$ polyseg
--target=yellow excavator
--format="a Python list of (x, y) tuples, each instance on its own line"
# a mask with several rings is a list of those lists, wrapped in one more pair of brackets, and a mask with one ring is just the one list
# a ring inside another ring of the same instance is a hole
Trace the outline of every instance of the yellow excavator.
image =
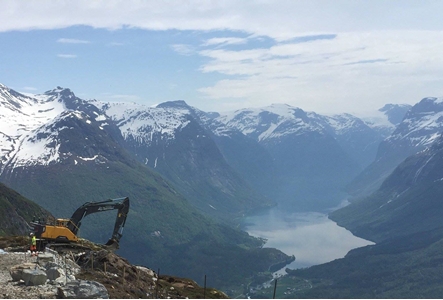
[(56, 219), (52, 221), (43, 222), (39, 220), (31, 222), (34, 234), (39, 241), (38, 246), (39, 250), (43, 249), (46, 245), (50, 244), (55, 247), (74, 243), (79, 241), (77, 234), (81, 224), (81, 220), (88, 215), (94, 213), (117, 209), (118, 211), (112, 236), (106, 244), (109, 248), (118, 249), (120, 240), (129, 210), (129, 197), (124, 198), (110, 199), (98, 202), (88, 202), (79, 207), (73, 214), (70, 219)]

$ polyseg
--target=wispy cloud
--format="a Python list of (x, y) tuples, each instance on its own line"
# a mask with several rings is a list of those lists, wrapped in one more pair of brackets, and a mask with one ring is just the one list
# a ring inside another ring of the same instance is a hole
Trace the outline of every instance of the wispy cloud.
[(362, 60), (354, 62), (352, 62), (344, 64), (345, 65), (349, 65), (366, 64), (370, 64), (382, 62), (386, 62), (389, 60), (387, 59), (369, 59), (367, 60)]
[(32, 87), (27, 86), (23, 88), (24, 90), (29, 91), (35, 91), (39, 89), (36, 89), (38, 88)]
[(113, 46), (111, 47), (118, 46), (123, 46), (126, 44), (119, 42), (112, 42), (107, 45), (109, 46)]
[(178, 53), (182, 55), (189, 56), (196, 54), (196, 50), (194, 46), (185, 44), (173, 44), (175, 45), (171, 45), (172, 49)]
[(73, 39), (65, 38), (61, 38), (56, 41), (59, 43), (76, 44), (88, 44), (92, 42), (85, 40)]
[[(288, 40), (301, 35), (318, 35), (339, 32), (357, 32), (389, 29), (408, 30), (414, 29), (427, 30), (441, 26), (442, 22), (440, 13), (443, 9), (443, 1), (399, 1), (359, 1), (357, 6), (351, 1), (338, 0), (334, 1), (315, 0), (301, 1), (282, 0), (276, 1), (238, 1), (234, 0), (214, 1), (150, 1), (92, 1), (88, 0), (70, 1), (59, 1), (43, 0), (39, 1), (5, 0), (1, 4), (9, 9), (0, 9), (0, 32), (15, 30), (50, 29), (57, 29), (80, 25), (109, 29), (134, 28), (153, 30), (197, 30), (201, 31), (228, 30), (273, 38), (280, 41)], [(392, 10), (400, 17), (393, 17)]]
[(225, 45), (244, 44), (246, 44), (248, 39), (247, 38), (229, 37), (224, 37), (222, 38), (212, 38), (203, 43), (202, 46)]
[[(423, 31), (416, 32), (391, 31), (387, 32), (341, 33), (326, 38), (306, 39), (306, 43), (298, 40), (281, 42), (269, 47), (243, 50), (221, 49), (215, 47), (198, 52), (209, 61), (201, 66), (201, 71), (205, 73), (217, 73), (227, 76), (212, 85), (200, 88), (199, 91), (208, 98), (221, 100), (226, 99), (244, 99), (252, 106), (266, 105), (270, 101), (287, 103), (306, 109), (325, 113), (345, 111), (342, 103), (346, 103), (348, 111), (368, 110), (375, 105), (382, 107), (386, 102), (395, 99), (403, 100), (411, 97), (411, 90), (415, 91), (415, 101), (421, 97), (419, 91), (411, 87), (428, 82), (437, 85), (443, 66), (443, 58), (439, 53), (443, 36), (443, 32)], [(429, 81), (433, 78), (434, 82)]]
[(69, 59), (77, 58), (77, 55), (75, 54), (58, 54), (57, 56), (60, 58), (64, 58)]

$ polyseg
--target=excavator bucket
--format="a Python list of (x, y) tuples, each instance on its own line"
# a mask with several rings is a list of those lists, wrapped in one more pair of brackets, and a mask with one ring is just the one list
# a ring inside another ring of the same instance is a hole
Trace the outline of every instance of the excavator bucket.
[(114, 240), (116, 239), (111, 238), (105, 245), (109, 250), (114, 250), (119, 249), (119, 245), (118, 241)]

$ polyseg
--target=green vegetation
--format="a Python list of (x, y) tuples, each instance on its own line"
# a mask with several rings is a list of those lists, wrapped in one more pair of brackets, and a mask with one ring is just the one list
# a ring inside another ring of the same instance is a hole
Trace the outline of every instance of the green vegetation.
[[(74, 169), (71, 165), (61, 166), (51, 166), (35, 168), (33, 172), (15, 172), (16, 176), (11, 182), (12, 187), (19, 189), (21, 193), (46, 208), (57, 217), (69, 217), (79, 206), (88, 201), (98, 201), (110, 198), (128, 196), (131, 202), (129, 214), (118, 253), (135, 264), (144, 265), (155, 270), (160, 269), (162, 274), (192, 278), (202, 286), (204, 275), (207, 275), (208, 286), (228, 291), (234, 286), (240, 286), (249, 282), (255, 273), (268, 270), (269, 266), (285, 261), (289, 258), (279, 250), (262, 248), (263, 240), (252, 237), (242, 231), (217, 223), (202, 215), (194, 208), (161, 177), (138, 164), (129, 165), (118, 162), (110, 162), (103, 164), (91, 162), (86, 164), (78, 164)], [(115, 210), (88, 216), (81, 222), (80, 235), (95, 242), (105, 243), (111, 235), (115, 218)]]
[(36, 204), (20, 195), (20, 194), (0, 183), (0, 236), (11, 235), (26, 235), (29, 233), (29, 229), (27, 225), (34, 217), (39, 218), (47, 218), (50, 214)]
[[(351, 251), (345, 258), (332, 261), (328, 263), (304, 269), (288, 270), (289, 275), (278, 279), (276, 298), (441, 298), (443, 288), (443, 228), (431, 231), (386, 241), (376, 245), (364, 247)], [(257, 298), (268, 298), (272, 296), (274, 286), (260, 291), (251, 296)]]

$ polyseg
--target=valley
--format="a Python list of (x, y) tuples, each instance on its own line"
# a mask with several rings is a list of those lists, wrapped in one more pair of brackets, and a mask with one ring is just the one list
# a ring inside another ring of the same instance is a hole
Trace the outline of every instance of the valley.
[[(250, 287), (270, 280), (276, 270), (292, 292), (289, 282), (296, 282), (304, 287), (301, 297), (371, 297), (399, 295), (405, 296), (403, 280), (412, 280), (407, 273), (408, 268), (418, 268), (420, 274), (433, 274), (432, 263), (424, 261), (427, 253), (435, 266), (440, 267), (439, 243), (443, 240), (441, 214), (443, 147), (442, 129), (443, 101), (439, 98), (426, 98), (413, 106), (388, 104), (377, 112), (378, 117), (364, 119), (348, 114), (328, 116), (281, 104), (222, 113), (201, 111), (181, 100), (164, 102), (154, 107), (133, 103), (110, 103), (79, 98), (70, 89), (58, 87), (40, 95), (22, 94), (0, 84), (0, 180), (3, 185), (0, 209), (12, 217), (1, 221), (1, 235), (24, 233), (32, 215), (68, 217), (72, 210), (85, 202), (124, 197), (131, 198), (131, 208), (119, 254), (130, 259), (131, 263), (147, 266), (175, 276), (191, 278), (201, 285), (204, 277), (209, 279), (208, 284), (234, 297), (247, 295)], [(104, 215), (85, 219), (81, 234), (92, 241), (101, 242), (111, 222)], [(409, 287), (418, 290), (410, 295), (435, 295), (437, 287), (430, 283), (423, 292), (415, 283)], [(349, 205), (339, 205), (349, 192)], [(270, 296), (268, 290), (254, 296)], [(386, 277), (382, 283), (372, 278)], [(390, 292), (383, 282), (391, 284)]]

